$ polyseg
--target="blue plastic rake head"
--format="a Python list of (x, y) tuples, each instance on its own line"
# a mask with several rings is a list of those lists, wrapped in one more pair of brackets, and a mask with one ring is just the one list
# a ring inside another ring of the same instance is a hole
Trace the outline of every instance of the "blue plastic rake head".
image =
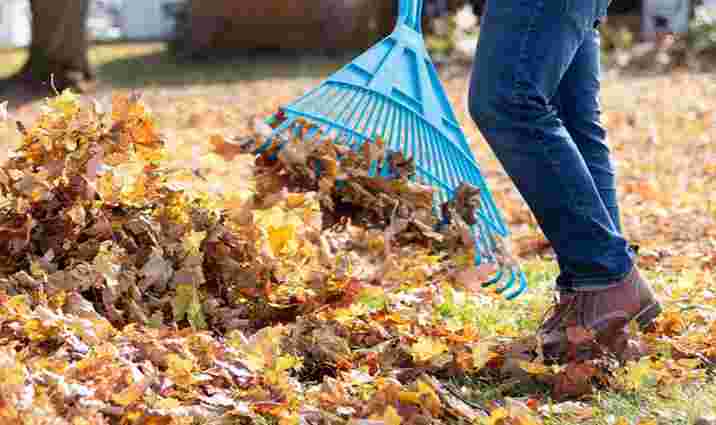
[[(464, 181), (481, 190), (481, 206), (477, 213), (477, 224), (472, 227), (477, 247), (476, 263), (493, 262), (500, 265), (498, 274), (482, 286), (488, 286), (507, 281), (496, 290), (512, 300), (527, 290), (527, 283), (524, 274), (514, 262), (501, 261), (499, 252), (508, 234), (508, 230), (485, 182), (440, 81), (434, 65), (425, 47), (421, 26), (423, 0), (401, 0), (397, 25), (391, 34), (330, 77), (317, 87), (282, 109), (282, 122), (256, 153), (260, 153), (272, 146), (272, 141), (283, 133), (297, 128), (297, 121), (308, 121), (316, 126), (314, 130), (329, 136), (336, 142), (358, 150), (365, 143), (372, 143), (378, 136), (385, 142), (388, 152), (401, 152), (415, 161), (417, 179), (436, 188), (435, 206), (441, 205), (454, 197), (457, 187)], [(390, 174), (390, 167), (380, 165), (373, 167), (372, 173)], [(517, 289), (507, 293), (517, 283)], [(268, 122), (275, 122), (275, 115)]]

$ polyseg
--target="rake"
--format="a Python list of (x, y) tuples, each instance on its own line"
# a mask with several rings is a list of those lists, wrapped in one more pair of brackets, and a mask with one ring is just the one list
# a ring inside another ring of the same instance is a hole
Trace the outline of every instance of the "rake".
[[(335, 135), (332, 140), (358, 150), (365, 143), (372, 143), (378, 136), (385, 142), (388, 152), (401, 152), (415, 161), (417, 179), (435, 188), (434, 204), (437, 208), (455, 197), (457, 188), (465, 182), (480, 190), (480, 204), (472, 230), (476, 245), (476, 264), (491, 263), (499, 265), (497, 274), (488, 281), (480, 283), (486, 287), (502, 282), (496, 289), (508, 299), (515, 299), (527, 289), (527, 280), (515, 261), (502, 261), (505, 239), (509, 234), (507, 227), (482, 176), (466, 137), (459, 125), (425, 45), (421, 25), (423, 0), (400, 0), (399, 16), (394, 31), (388, 36), (328, 78), (319, 86), (311, 90), (282, 109), (281, 122), (255, 153), (259, 154), (269, 149), (274, 139), (287, 140), (281, 135), (299, 121), (309, 121), (322, 133)], [(390, 174), (389, 167), (373, 166), (371, 176)], [(275, 124), (277, 119), (275, 115), (266, 122)]]

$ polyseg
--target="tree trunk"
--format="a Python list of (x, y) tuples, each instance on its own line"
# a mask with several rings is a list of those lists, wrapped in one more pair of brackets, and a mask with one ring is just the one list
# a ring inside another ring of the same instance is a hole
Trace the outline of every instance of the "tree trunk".
[(69, 87), (82, 91), (90, 89), (93, 85), (95, 77), (88, 60), (88, 38), (86, 22), (90, 5), (90, 0), (30, 0), (32, 16), (32, 38), (29, 58), (17, 77), (26, 83), (39, 84), (48, 87), (52, 80), (58, 91)]

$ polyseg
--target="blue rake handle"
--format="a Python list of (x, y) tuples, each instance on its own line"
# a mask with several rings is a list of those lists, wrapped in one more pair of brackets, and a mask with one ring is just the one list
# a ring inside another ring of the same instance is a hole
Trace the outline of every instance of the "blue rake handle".
[(422, 33), (422, 24), (423, 0), (400, 0), (399, 5), (399, 10), (398, 25), (404, 24), (419, 33)]

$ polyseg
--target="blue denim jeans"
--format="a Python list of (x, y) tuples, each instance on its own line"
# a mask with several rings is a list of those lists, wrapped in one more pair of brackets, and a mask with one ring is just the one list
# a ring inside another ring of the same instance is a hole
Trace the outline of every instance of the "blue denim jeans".
[(543, 232), (555, 251), (561, 272), (557, 282), (560, 289), (596, 290), (613, 286), (633, 268), (634, 254), (621, 231), (614, 170), (604, 128), (600, 121), (600, 36), (597, 26), (607, 12), (608, 0), (488, 0), (482, 23), (469, 94), (470, 113), (487, 142), (534, 214)]

